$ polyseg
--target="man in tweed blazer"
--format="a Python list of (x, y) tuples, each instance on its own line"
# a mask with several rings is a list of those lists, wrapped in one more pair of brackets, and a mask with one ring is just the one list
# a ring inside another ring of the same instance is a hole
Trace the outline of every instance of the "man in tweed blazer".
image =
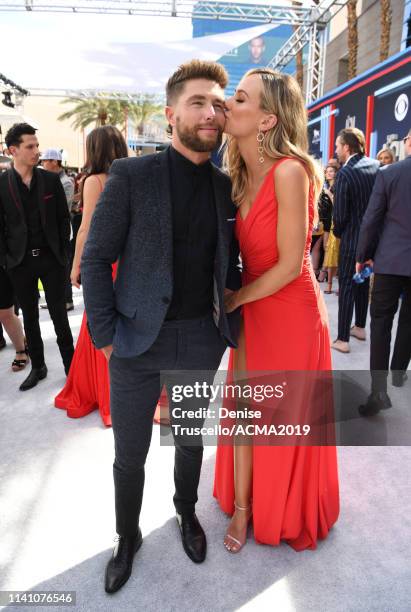
[[(347, 128), (340, 131), (336, 140), (336, 155), (343, 166), (337, 174), (334, 188), (333, 231), (335, 236), (341, 239), (339, 261), (339, 300), (338, 323), (338, 336), (331, 348), (347, 354), (350, 350), (349, 345), (350, 335), (360, 340), (365, 340), (365, 329), (368, 306), (369, 279), (358, 285), (353, 282), (353, 276), (355, 272), (355, 258), (361, 222), (367, 207), (379, 166), (379, 162), (365, 156), (365, 141), (364, 134), (356, 128)], [(355, 304), (355, 326), (351, 326)]]
[[(116, 528), (119, 538), (106, 570), (105, 589), (109, 594), (119, 590), (131, 575), (133, 557), (142, 542), (139, 520), (144, 484), (144, 466), (150, 443), (154, 412), (164, 382), (168, 391), (175, 448), (175, 489), (174, 502), (184, 550), (191, 560), (197, 563), (204, 561), (206, 554), (206, 537), (195, 513), (203, 450), (201, 436), (189, 440), (176, 436), (174, 407), (184, 410), (208, 407), (202, 398), (186, 399), (175, 405), (172, 386), (183, 381), (177, 371), (202, 370), (201, 374), (192, 373), (190, 382), (211, 383), (227, 345), (236, 346), (239, 323), (239, 311), (228, 315), (224, 311), (224, 292), (240, 288), (239, 251), (234, 236), (235, 207), (231, 200), (230, 179), (209, 162), (210, 153), (220, 143), (225, 122), (224, 107), (224, 89), (228, 79), (224, 68), (216, 63), (194, 60), (179, 68), (168, 80), (166, 114), (172, 134), (171, 147), (162, 153), (137, 159), (122, 159), (114, 162), (93, 218), (81, 265), (86, 310), (92, 337), (97, 348), (102, 349), (109, 361), (112, 424), (115, 442), (114, 480), (115, 490)], [(117, 277), (113, 288), (110, 265), (118, 260)], [(196, 427), (203, 424), (204, 418), (195, 418), (189, 425)], [(168, 373), (161, 380), (160, 371)]]

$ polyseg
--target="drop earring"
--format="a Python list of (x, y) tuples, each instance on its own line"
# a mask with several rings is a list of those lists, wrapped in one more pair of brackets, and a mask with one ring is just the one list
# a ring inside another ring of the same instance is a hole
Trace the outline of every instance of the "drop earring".
[(258, 148), (259, 160), (260, 163), (263, 164), (265, 160), (263, 156), (264, 151), (263, 144), (265, 136), (265, 135), (260, 129), (257, 135)]

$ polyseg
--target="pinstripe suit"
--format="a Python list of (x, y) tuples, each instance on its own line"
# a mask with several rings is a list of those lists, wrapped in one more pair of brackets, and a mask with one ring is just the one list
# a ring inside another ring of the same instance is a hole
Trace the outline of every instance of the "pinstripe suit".
[(356, 154), (350, 158), (343, 168), (338, 172), (335, 184), (333, 217), (335, 237), (341, 238), (339, 266), (339, 302), (338, 325), (338, 339), (347, 342), (350, 338), (350, 330), (355, 304), (355, 325), (365, 328), (368, 304), (369, 281), (359, 285), (352, 282), (352, 277), (355, 272), (355, 257), (361, 224), (373, 187), (379, 167), (378, 162), (360, 154)]

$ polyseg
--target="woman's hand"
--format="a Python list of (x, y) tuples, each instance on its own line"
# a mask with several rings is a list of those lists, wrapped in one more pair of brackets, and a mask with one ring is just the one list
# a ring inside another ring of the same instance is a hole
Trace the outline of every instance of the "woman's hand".
[(238, 308), (241, 304), (239, 298), (239, 291), (233, 291), (225, 288), (224, 297), (224, 301), (225, 311), (227, 314), (232, 312)]
[(76, 287), (80, 289), (80, 266), (74, 265), (73, 265), (70, 276), (71, 284)]

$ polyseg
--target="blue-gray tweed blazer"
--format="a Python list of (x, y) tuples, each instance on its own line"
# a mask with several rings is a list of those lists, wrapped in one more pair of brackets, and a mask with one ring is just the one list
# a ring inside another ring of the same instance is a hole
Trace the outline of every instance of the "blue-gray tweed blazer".
[[(81, 261), (81, 273), (86, 311), (92, 338), (97, 348), (113, 344), (115, 354), (120, 357), (136, 356), (148, 350), (157, 338), (167, 312), (173, 291), (172, 212), (167, 151), (154, 155), (116, 160), (112, 165), (107, 182), (96, 207)], [(234, 235), (236, 208), (231, 200), (231, 183), (228, 177), (212, 165), (212, 179), (217, 212), (218, 234), (214, 271), (214, 319), (228, 346), (236, 346), (241, 314), (237, 311), (228, 315), (224, 311), (224, 288), (238, 289), (241, 284), (238, 244)], [(112, 264), (118, 260), (117, 279), (112, 283)]]

